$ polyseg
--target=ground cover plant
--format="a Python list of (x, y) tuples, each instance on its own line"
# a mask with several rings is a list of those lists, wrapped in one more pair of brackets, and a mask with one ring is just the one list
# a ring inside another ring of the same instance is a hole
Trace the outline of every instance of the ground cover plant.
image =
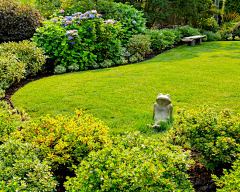
[(61, 114), (72, 116), (75, 108), (82, 108), (87, 112), (101, 119), (109, 126), (112, 133), (122, 133), (126, 131), (139, 130), (143, 132), (150, 133), (151, 129), (147, 128), (146, 124), (153, 123), (152, 114), (153, 104), (159, 92), (165, 93), (170, 93), (174, 106), (194, 108), (198, 105), (205, 103), (211, 106), (216, 105), (217, 109), (229, 107), (236, 113), (240, 107), (238, 103), (239, 98), (238, 93), (240, 78), (238, 73), (239, 69), (239, 52), (240, 42), (209, 42), (199, 46), (190, 47), (185, 45), (166, 52), (149, 61), (141, 63), (113, 68), (86, 71), (49, 77), (34, 82), (17, 91), (12, 98), (13, 105), (23, 108), (34, 118), (48, 114), (54, 115)]

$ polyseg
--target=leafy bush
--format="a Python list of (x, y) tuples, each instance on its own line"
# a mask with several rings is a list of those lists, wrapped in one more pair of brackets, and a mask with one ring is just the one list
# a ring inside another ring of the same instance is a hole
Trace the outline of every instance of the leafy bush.
[(109, 1), (100, 1), (100, 3), (98, 3), (97, 9), (99, 13), (101, 13), (104, 19), (111, 19), (119, 21), (122, 25), (122, 29), (120, 33), (121, 38), (121, 42), (123, 46), (126, 46), (130, 38), (134, 35), (136, 35), (144, 32), (146, 28), (145, 23), (146, 25), (146, 20), (147, 19), (143, 18), (143, 13), (132, 7), (132, 6), (120, 3), (117, 3)]
[(78, 71), (79, 70), (79, 66), (77, 64), (73, 64), (69, 66), (68, 69), (69, 70), (72, 72), (74, 71)]
[(190, 182), (187, 178), (188, 176), (185, 172), (192, 161), (189, 158), (189, 152), (182, 152), (182, 148), (171, 145), (162, 143), (149, 138), (145, 139), (137, 133), (130, 133), (125, 135), (116, 137), (112, 139), (113, 143), (108, 145), (100, 151), (92, 151), (81, 163), (76, 171), (76, 177), (71, 178), (67, 178), (68, 181), (64, 183), (66, 191), (194, 191)]
[(50, 172), (51, 170), (49, 165), (47, 161), (40, 161), (37, 155), (38, 151), (34, 149), (31, 144), (23, 143), (19, 141), (12, 140), (8, 140), (8, 141), (1, 145), (0, 146), (0, 187), (1, 191), (7, 192), (14, 191), (56, 191), (56, 187), (57, 183), (54, 179)]
[(0, 101), (0, 145), (9, 138), (11, 133), (17, 130), (22, 128), (23, 124), (24, 121), (29, 120), (29, 116), (23, 110), (13, 109), (4, 101)]
[[(158, 51), (166, 49), (168, 47), (172, 47), (173, 45), (174, 44), (179, 42), (181, 38), (179, 38), (181, 33), (175, 30), (164, 29), (160, 30), (154, 30), (150, 29), (146, 31), (146, 34), (150, 36), (151, 48), (152, 49), (155, 51)], [(176, 36), (177, 35), (179, 36)]]
[(54, 70), (54, 74), (61, 74), (66, 72), (66, 68), (63, 66), (59, 65), (55, 67)]
[(214, 33), (211, 31), (204, 31), (203, 34), (204, 35), (208, 36), (205, 38), (203, 38), (203, 41), (217, 41), (221, 40), (221, 36), (219, 34), (215, 33)]
[(226, 109), (221, 112), (217, 112), (212, 108), (205, 106), (197, 110), (193, 110), (179, 109), (175, 118), (174, 122), (173, 127), (169, 132), (167, 137), (168, 142), (181, 145), (187, 147), (191, 149), (196, 149), (197, 152), (199, 152), (199, 161), (204, 164), (207, 168), (212, 169), (216, 167), (221, 163), (232, 163), (237, 157), (239, 152), (240, 134), (240, 116), (232, 116), (230, 110)]
[(105, 68), (110, 67), (114, 65), (114, 62), (112, 60), (106, 59), (108, 60), (105, 60), (101, 63), (100, 64), (101, 67)]
[(21, 41), (26, 39), (30, 39), (33, 35), (36, 29), (40, 26), (43, 19), (39, 12), (35, 9), (25, 5), (19, 3), (13, 0), (1, 0), (0, 5), (0, 27), (1, 25), (0, 32), (0, 43), (2, 42), (15, 41)]
[(73, 64), (77, 64), (81, 70), (90, 68), (93, 61), (100, 63), (107, 59), (113, 60), (113, 63), (117, 61), (120, 55), (121, 46), (118, 38), (118, 34), (121, 29), (120, 23), (115, 21), (109, 20), (105, 21), (102, 19), (100, 14), (97, 14), (96, 10), (92, 10), (85, 13), (84, 14), (78, 13), (73, 14), (73, 16), (60, 17), (56, 17), (49, 21), (44, 21), (44, 27), (39, 28), (33, 39), (37, 44), (45, 50), (50, 57), (48, 64), (48, 68), (53, 69), (56, 65), (61, 64), (67, 68)]
[(0, 53), (0, 88), (3, 89), (7, 89), (10, 85), (16, 81), (19, 81), (24, 78), (25, 70), (25, 64), (21, 61), (19, 61), (16, 55), (1, 55)]
[(25, 40), (18, 43), (15, 42), (3, 43), (0, 45), (0, 55), (16, 55), (18, 61), (20, 61), (24, 63), (25, 65), (25, 71), (24, 76), (33, 75), (34, 75), (39, 71), (43, 69), (43, 66), (46, 62), (46, 58), (47, 58), (44, 54), (46, 53), (40, 48), (38, 48), (36, 43), (28, 41), (29, 40)]
[(24, 141), (35, 144), (33, 145), (40, 150), (40, 157), (47, 159), (52, 163), (53, 170), (56, 170), (62, 166), (68, 166), (70, 170), (72, 165), (77, 165), (81, 162), (83, 158), (87, 156), (90, 151), (94, 150), (98, 150), (102, 148), (103, 144), (107, 142), (108, 127), (104, 126), (100, 120), (96, 119), (89, 115), (82, 115), (84, 112), (76, 110), (77, 115), (71, 118), (69, 118), (59, 115), (54, 118), (49, 116), (43, 117), (38, 121), (31, 121), (19, 131), (15, 132), (14, 136), (18, 138), (22, 138)]
[(143, 60), (144, 57), (145, 59), (145, 55), (151, 53), (151, 48), (150, 50), (151, 45), (150, 38), (148, 35), (144, 35), (141, 34), (137, 35), (133, 35), (132, 38), (129, 39), (128, 46), (128, 51), (131, 55), (132, 56), (128, 59), (132, 62), (135, 61), (131, 58), (136, 58), (136, 62), (138, 60)]
[(221, 187), (217, 189), (217, 192), (235, 191), (237, 191), (239, 190), (240, 182), (240, 160), (238, 159), (237, 161), (233, 163), (232, 170), (228, 171), (229, 170), (224, 170), (223, 173), (224, 175), (220, 178), (219, 179), (216, 175), (212, 175), (212, 177), (215, 182), (217, 186), (217, 187)]
[(218, 25), (216, 20), (214, 19), (216, 18), (210, 17), (212, 18), (208, 18), (202, 19), (202, 21), (200, 23), (200, 27), (202, 30), (211, 31), (215, 33), (219, 29), (219, 25)]
[(181, 33), (181, 38), (190, 36), (199, 35), (200, 35), (200, 33), (199, 29), (193, 28), (188, 25), (184, 26), (179, 26), (175, 29)]
[(5, 89), (4, 91), (1, 87), (0, 89), (0, 99), (5, 97)]

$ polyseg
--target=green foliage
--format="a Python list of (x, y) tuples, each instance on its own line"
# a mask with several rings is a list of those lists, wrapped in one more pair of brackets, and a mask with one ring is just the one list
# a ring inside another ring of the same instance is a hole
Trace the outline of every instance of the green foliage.
[(57, 170), (60, 167), (64, 165), (68, 166), (70, 170), (72, 165), (77, 165), (81, 162), (83, 158), (87, 156), (90, 151), (94, 150), (98, 150), (102, 148), (103, 144), (107, 142), (108, 127), (104, 126), (100, 120), (96, 119), (89, 115), (82, 115), (84, 112), (76, 110), (76, 114), (78, 114), (71, 118), (60, 115), (53, 118), (49, 116), (43, 117), (38, 121), (31, 121), (19, 131), (15, 132), (13, 136), (21, 138), (25, 141), (34, 144), (33, 147), (40, 149), (40, 156), (45, 159), (48, 159), (51, 163), (53, 170)]
[(193, 28), (188, 25), (184, 26), (178, 26), (176, 30), (180, 32), (181, 34), (182, 39), (184, 37), (192, 36), (196, 35), (200, 35), (200, 33), (199, 29)]
[(1, 0), (0, 5), (0, 27), (1, 25), (0, 32), (0, 43), (2, 42), (15, 41), (21, 41), (26, 39), (30, 39), (33, 35), (36, 29), (40, 26), (43, 19), (38, 10), (37, 10), (26, 5), (20, 4), (17, 2), (13, 0)]
[(39, 29), (33, 38), (33, 42), (34, 41), (45, 50), (50, 57), (48, 61), (48, 68), (53, 69), (57, 64), (61, 64), (67, 68), (73, 64), (77, 64), (80, 70), (82, 70), (90, 68), (93, 61), (100, 63), (107, 59), (113, 60), (113, 62), (116, 62), (120, 55), (121, 46), (118, 38), (118, 34), (121, 29), (120, 23), (115, 21), (109, 20), (105, 21), (102, 19), (100, 14), (97, 14), (96, 10), (92, 10), (85, 13), (86, 14), (76, 13), (72, 16), (68, 16), (64, 17), (60, 16), (53, 19), (49, 21), (44, 21), (44, 27), (39, 28)]
[(235, 0), (227, 0), (225, 4), (225, 12), (229, 12), (228, 13), (232, 12), (236, 12), (240, 13), (240, 2)]
[[(181, 38), (181, 34), (179, 31), (175, 30), (166, 29), (158, 30), (154, 30), (150, 29), (146, 31), (146, 34), (150, 36), (151, 48), (154, 51), (158, 51), (166, 49), (168, 47), (172, 47), (173, 45), (174, 44), (179, 42)], [(176, 36), (177, 35), (179, 36)]]
[(5, 97), (5, 89), (4, 91), (1, 87), (0, 89), (0, 99)]
[(43, 65), (47, 62), (46, 61), (47, 56), (43, 55), (46, 53), (40, 48), (38, 48), (36, 43), (28, 41), (29, 40), (25, 40), (18, 43), (14, 42), (4, 43), (0, 44), (0, 56), (3, 55), (15, 55), (18, 61), (23, 62), (25, 66), (24, 65), (25, 71), (24, 76), (33, 75), (35, 75), (37, 72), (42, 70), (43, 69)]
[(36, 149), (33, 149), (33, 145), (26, 143), (22, 143), (16, 140), (7, 140), (4, 144), (0, 145), (0, 187), (1, 191), (7, 192), (14, 191), (47, 191), (49, 192), (56, 191), (56, 187), (57, 183), (54, 179), (50, 172), (51, 170), (48, 161), (40, 161), (37, 156), (38, 152)]
[(120, 22), (122, 26), (122, 29), (120, 33), (121, 40), (122, 46), (126, 46), (130, 38), (134, 35), (144, 32), (145, 28), (146, 20), (147, 19), (143, 18), (143, 12), (139, 11), (131, 6), (120, 3), (111, 2), (107, 1), (103, 1), (99, 3), (98, 4), (97, 8), (98, 12), (102, 14), (104, 19), (111, 19), (116, 20)]
[(217, 192), (221, 192), (232, 191), (237, 192), (239, 190), (240, 184), (240, 161), (238, 158), (238, 160), (234, 162), (231, 170), (224, 170), (223, 173), (224, 175), (219, 178), (215, 175), (212, 175), (212, 177), (216, 184), (218, 188), (217, 187)]
[(68, 69), (69, 70), (72, 72), (74, 71), (78, 71), (79, 70), (79, 66), (77, 64), (73, 64), (69, 66)]
[(207, 168), (212, 169), (216, 167), (221, 163), (232, 163), (236, 159), (239, 152), (240, 134), (240, 116), (232, 116), (230, 110), (228, 109), (223, 110), (219, 113), (212, 108), (205, 106), (197, 110), (193, 110), (179, 109), (174, 117), (175, 118), (172, 130), (170, 130), (168, 137), (168, 141), (172, 143), (182, 145), (186, 144), (186, 146), (190, 145), (192, 150), (196, 148), (196, 151), (200, 153), (199, 156), (200, 163), (203, 163)]
[(211, 31), (215, 33), (219, 29), (219, 25), (218, 25), (216, 20), (215, 19), (211, 17), (211, 18), (202, 19), (200, 24), (198, 25), (200, 25), (199, 28), (203, 29), (201, 30)]
[(204, 35), (208, 36), (202, 40), (204, 41), (217, 41), (221, 40), (221, 35), (217, 33), (213, 33), (212, 31), (204, 31), (203, 34)]
[[(128, 59), (132, 62), (139, 60), (143, 60), (144, 59), (146, 54), (150, 54), (151, 52), (151, 48), (150, 50), (151, 45), (150, 38), (148, 35), (138, 34), (140, 35), (134, 35), (129, 39), (128, 46), (128, 51), (131, 55), (132, 56)], [(136, 60), (131, 59), (133, 58), (136, 58)]]
[(7, 55), (0, 55), (0, 88), (5, 89), (7, 89), (10, 85), (16, 81), (20, 82), (19, 81), (24, 78), (25, 70), (25, 64), (21, 61), (19, 61), (16, 55), (9, 55), (5, 54)]
[(61, 74), (66, 72), (66, 67), (65, 66), (57, 65), (54, 69), (54, 74)]
[(76, 171), (76, 177), (70, 178), (68, 176), (68, 181), (64, 183), (66, 191), (194, 191), (186, 173), (185, 173), (192, 162), (189, 158), (189, 151), (183, 153), (181, 148), (169, 144), (165, 144), (150, 138), (145, 139), (137, 133), (129, 133), (122, 136), (118, 136), (112, 139), (112, 144), (107, 145), (102, 150), (91, 152), (81, 163)]
[(114, 62), (111, 60), (107, 59), (105, 60), (101, 63), (99, 65), (104, 68), (110, 67), (114, 65)]

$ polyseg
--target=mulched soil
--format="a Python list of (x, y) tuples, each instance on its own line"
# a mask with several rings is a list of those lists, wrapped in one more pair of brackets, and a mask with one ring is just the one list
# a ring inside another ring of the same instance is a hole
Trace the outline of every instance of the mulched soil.
[[(216, 192), (216, 186), (212, 179), (211, 178), (211, 174), (215, 174), (219, 177), (223, 175), (223, 169), (229, 168), (232, 166), (229, 164), (222, 164), (213, 171), (207, 170), (204, 166), (200, 164), (199, 164), (197, 160), (196, 163), (189, 169), (187, 173), (190, 175), (190, 179), (193, 185), (196, 192)], [(42, 72), (33, 77), (29, 77), (20, 81), (19, 83), (16, 83), (10, 86), (6, 91), (5, 97), (0, 100), (2, 100), (6, 101), (10, 104), (12, 108), (14, 108), (13, 104), (11, 102), (11, 97), (17, 90), (21, 88), (28, 83), (46, 77), (52, 76), (54, 74), (50, 73)], [(59, 187), (58, 185), (57, 190), (59, 192), (64, 192), (65, 190), (63, 186), (63, 184), (65, 181), (65, 177), (68, 176), (74, 176), (74, 173), (67, 172), (62, 169), (61, 172), (55, 172), (54, 176), (58, 176)], [(145, 59), (141, 62), (149, 60), (162, 53), (170, 49), (172, 49), (170, 48), (165, 50), (154, 54), (147, 55)], [(193, 150), (192, 152), (191, 150), (191, 158), (196, 159), (197, 159), (197, 152)], [(176, 45), (172, 48), (175, 48), (183, 44), (184, 43), (177, 45)]]

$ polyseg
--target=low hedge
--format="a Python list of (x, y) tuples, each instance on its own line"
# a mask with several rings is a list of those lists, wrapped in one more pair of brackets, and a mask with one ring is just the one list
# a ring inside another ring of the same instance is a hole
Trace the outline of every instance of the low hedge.
[(21, 138), (22, 140), (33, 144), (34, 147), (40, 149), (40, 158), (49, 160), (54, 171), (57, 170), (63, 166), (68, 167), (71, 171), (73, 165), (78, 165), (82, 160), (82, 159), (88, 155), (90, 151), (94, 150), (98, 150), (102, 149), (104, 144), (108, 141), (108, 127), (104, 125), (101, 121), (95, 118), (90, 115), (84, 115), (82, 111), (76, 110), (76, 115), (71, 118), (65, 116), (59, 115), (55, 117), (45, 116), (47, 117), (42, 117), (38, 120), (34, 121), (35, 120), (30, 121), (20, 130), (15, 132), (13, 136), (17, 138)]
[(0, 146), (0, 191), (8, 192), (13, 191), (44, 191), (49, 192), (56, 191), (56, 187), (57, 183), (54, 178), (50, 173), (51, 169), (47, 161), (42, 161), (37, 157), (38, 151), (30, 144), (26, 143), (22, 143), (17, 140), (8, 140)]
[(92, 151), (81, 163), (75, 172), (77, 176), (71, 178), (67, 177), (67, 182), (63, 183), (67, 191), (147, 191), (194, 191), (191, 182), (187, 179), (188, 175), (185, 173), (192, 162), (189, 158), (189, 152), (183, 152), (181, 147), (161, 143), (150, 138), (144, 138), (138, 133), (130, 133), (125, 135), (116, 137), (112, 139), (113, 143), (108, 145), (100, 151)]
[(197, 152), (199, 152), (199, 161), (204, 164), (207, 168), (212, 169), (216, 167), (221, 163), (233, 163), (237, 158), (239, 153), (240, 133), (240, 115), (234, 116), (231, 114), (231, 110), (225, 109), (220, 112), (214, 109), (207, 106), (204, 106), (197, 109), (198, 110), (178, 109), (173, 125), (173, 128), (167, 133), (166, 137), (168, 141), (173, 144), (181, 145), (190, 149), (196, 149)]

